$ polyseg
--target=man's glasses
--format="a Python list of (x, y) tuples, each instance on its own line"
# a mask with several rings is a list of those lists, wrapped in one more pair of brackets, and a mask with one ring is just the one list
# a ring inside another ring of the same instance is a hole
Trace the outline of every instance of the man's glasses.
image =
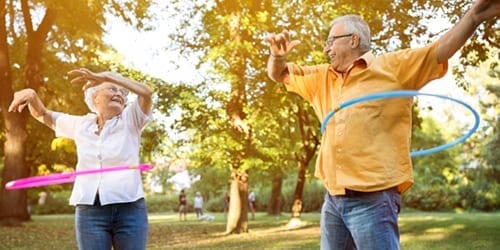
[(114, 94), (119, 93), (123, 96), (126, 97), (128, 96), (129, 92), (129, 90), (124, 88), (120, 88), (113, 86), (109, 86), (111, 87), (100, 88), (102, 89), (106, 89)]
[(329, 47), (332, 46), (335, 40), (341, 38), (345, 37), (349, 37), (353, 35), (352, 33), (348, 34), (340, 35), (336, 36), (332, 36), (328, 37), (328, 38), (325, 42), (325, 47)]

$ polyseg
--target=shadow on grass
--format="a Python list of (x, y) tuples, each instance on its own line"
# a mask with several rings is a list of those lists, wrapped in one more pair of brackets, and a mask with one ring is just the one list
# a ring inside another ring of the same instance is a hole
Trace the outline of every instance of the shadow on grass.
[(463, 214), (447, 213), (411, 213), (400, 217), (401, 240), (402, 248), (411, 250), (438, 249), (499, 249), (500, 243), (500, 213), (477, 213), (473, 214), (467, 213)]
[[(173, 213), (156, 213), (149, 216), (150, 227), (147, 249), (295, 249), (319, 249), (320, 234), (318, 213), (304, 214), (302, 218), (303, 224), (295, 228), (290, 229), (286, 227), (290, 217), (285, 214), (280, 217), (268, 216), (263, 213), (257, 214), (256, 219), (249, 221), (249, 233), (224, 235), (226, 224), (222, 213), (215, 213), (215, 221), (198, 221), (193, 214), (188, 215), (188, 221), (180, 221), (178, 215)], [(400, 217), (401, 241), (401, 248), (407, 250), (440, 249), (497, 249), (500, 244), (500, 213), (467, 213), (463, 214), (445, 213), (403, 212)], [(32, 216), (33, 220), (16, 227), (0, 227), (0, 249), (32, 250), (41, 249), (76, 249), (73, 215), (46, 215), (42, 216)]]
[(258, 214), (256, 220), (249, 221), (249, 233), (225, 235), (226, 224), (224, 219), (217, 216), (215, 221), (195, 221), (197, 220), (179, 221), (177, 216), (175, 221), (155, 224), (155, 218), (151, 217), (150, 238), (148, 249), (184, 249), (188, 248), (195, 249), (319, 249), (319, 220), (313, 221), (307, 221), (303, 226), (295, 228), (286, 228), (288, 217), (282, 217), (278, 220), (274, 217)]

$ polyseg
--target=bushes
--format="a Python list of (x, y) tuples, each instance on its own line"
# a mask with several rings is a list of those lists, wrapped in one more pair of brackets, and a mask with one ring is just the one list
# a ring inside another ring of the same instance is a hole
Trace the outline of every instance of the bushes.
[[(481, 184), (457, 185), (459, 186), (447, 185), (422, 185), (416, 184), (407, 192), (402, 197), (404, 207), (427, 211), (451, 210), (458, 208), (467, 210), (492, 211), (500, 209), (500, 184), (496, 183), (479, 183)], [(62, 191), (53, 191), (48, 193), (46, 200), (44, 204), (38, 204), (40, 191), (34, 190), (28, 192), (29, 202), (32, 214), (70, 214), (74, 213), (74, 207), (68, 204), (70, 194), (70, 190)], [(303, 196), (303, 208), (302, 212), (315, 212), (320, 211), (324, 195), (326, 191), (319, 181), (310, 181), (305, 185)], [(169, 192), (166, 194), (147, 194), (146, 199), (149, 212), (177, 212), (178, 208), (178, 196), (177, 192)], [(267, 204), (270, 198), (270, 187), (255, 189), (257, 196), (257, 210), (262, 212), (267, 210)], [(282, 192), (282, 212), (290, 212), (295, 185), (284, 185)], [(211, 212), (223, 212), (223, 199), (222, 195), (212, 197), (204, 203), (204, 211)], [(188, 211), (193, 212), (192, 202), (188, 202)]]
[(31, 213), (40, 215), (43, 214), (73, 214), (75, 209), (74, 206), (69, 205), (69, 198), (72, 191), (61, 191), (57, 192), (48, 192), (44, 203), (40, 204), (38, 200), (41, 193), (29, 193), (29, 202), (31, 209)]
[(454, 186), (448, 185), (423, 186), (415, 185), (402, 196), (404, 206), (421, 210), (428, 211), (449, 210), (459, 208), (467, 210), (492, 211), (500, 209), (500, 184), (496, 183), (487, 184), (483, 182), (482, 184)]
[[(178, 194), (175, 192), (168, 192), (167, 194), (163, 194), (155, 193), (147, 194), (146, 199), (146, 203), (148, 207), (148, 212), (177, 212), (178, 210), (179, 203)], [(189, 207), (189, 201), (188, 204), (188, 211), (190, 210)]]
[(496, 210), (500, 208), (500, 184), (496, 183), (487, 184), (483, 183), (478, 185), (467, 185), (463, 186), (458, 189), (458, 194), (459, 200), (457, 201), (457, 205), (463, 208), (469, 209), (473, 209), (483, 211), (491, 211)]
[(431, 211), (442, 210), (446, 208), (450, 208), (450, 206), (453, 202), (453, 193), (446, 189), (440, 186), (413, 186), (409, 191), (402, 195), (403, 206), (417, 209), (427, 211)]

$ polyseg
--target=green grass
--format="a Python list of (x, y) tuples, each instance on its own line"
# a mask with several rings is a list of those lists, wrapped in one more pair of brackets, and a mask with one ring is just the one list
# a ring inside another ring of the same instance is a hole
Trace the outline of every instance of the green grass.
[(399, 223), (401, 232), (401, 242), (403, 249), (413, 250), (436, 249), (465, 249), (500, 249), (500, 213), (467, 213), (463, 214), (449, 213), (410, 213), (401, 215)]
[[(237, 235), (223, 235), (226, 225), (222, 214), (215, 213), (215, 221), (196, 221), (194, 214), (190, 214), (187, 221), (179, 221), (178, 215), (173, 213), (152, 213), (149, 218), (150, 224), (148, 249), (319, 249), (319, 213), (304, 214), (302, 218), (303, 222), (302, 226), (291, 230), (285, 227), (290, 216), (286, 213), (278, 218), (261, 213), (256, 214), (256, 220), (249, 221), (250, 232)], [(403, 212), (400, 217), (401, 241), (402, 249), (418, 250), (423, 249), (497, 249), (500, 245), (500, 213), (441, 213)], [(33, 216), (31, 221), (17, 227), (0, 227), (0, 249), (76, 249), (72, 215), (46, 215), (42, 216)]]

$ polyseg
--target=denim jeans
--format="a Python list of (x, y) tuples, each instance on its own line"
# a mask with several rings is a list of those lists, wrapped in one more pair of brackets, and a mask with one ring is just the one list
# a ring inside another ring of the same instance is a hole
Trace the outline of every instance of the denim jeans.
[(332, 196), (327, 192), (322, 208), (321, 215), (321, 250), (327, 250), (335, 249), (386, 250), (399, 249), (399, 239), (398, 216), (401, 204), (401, 197), (395, 188), (383, 191), (354, 196)]
[(147, 209), (145, 200), (142, 198), (134, 202), (113, 204), (101, 206), (97, 201), (94, 205), (76, 205), (75, 223), (76, 237), (79, 249), (84, 250), (108, 250), (112, 248), (119, 250), (125, 249), (136, 250), (145, 249), (148, 235), (148, 228)]

